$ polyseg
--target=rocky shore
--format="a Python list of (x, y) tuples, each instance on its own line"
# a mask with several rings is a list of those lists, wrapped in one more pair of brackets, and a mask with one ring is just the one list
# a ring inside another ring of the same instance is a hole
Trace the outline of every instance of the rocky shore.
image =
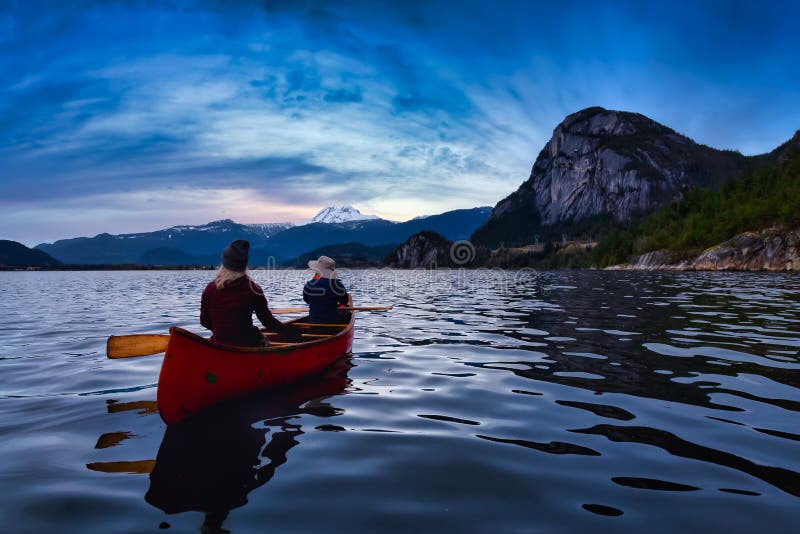
[[(722, 243), (707, 249), (690, 258), (665, 250), (652, 251), (636, 257), (629, 263), (605, 267), (606, 270), (739, 271), (800, 271), (800, 227), (791, 230), (773, 227), (757, 232), (744, 232)], [(385, 260), (388, 266), (405, 269), (447, 267), (459, 267), (520, 268), (524, 267), (551, 268), (544, 262), (548, 257), (579, 255), (596, 243), (588, 243), (581, 247), (575, 244), (548, 251), (533, 246), (511, 249), (473, 250), (468, 261), (462, 263), (453, 261), (453, 243), (434, 233), (424, 232), (412, 237)], [(560, 261), (560, 266), (570, 268), (569, 262)]]
[(800, 271), (800, 228), (790, 230), (774, 227), (757, 232), (744, 232), (720, 244), (707, 249), (692, 259), (676, 261), (675, 255), (665, 250), (660, 250), (646, 253), (635, 258), (630, 263), (608, 267), (607, 270), (659, 270), (704, 271), (718, 270), (735, 271)]

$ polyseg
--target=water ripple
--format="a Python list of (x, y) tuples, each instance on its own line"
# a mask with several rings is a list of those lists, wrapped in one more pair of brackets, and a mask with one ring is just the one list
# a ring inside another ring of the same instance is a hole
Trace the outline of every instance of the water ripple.
[[(346, 530), (395, 532), (600, 530), (618, 524), (629, 530), (650, 530), (655, 517), (661, 529), (782, 530), (796, 527), (800, 477), (800, 279), (789, 274), (440, 271), (342, 271), (357, 304), (394, 304), (392, 312), (359, 313), (353, 356), (317, 380), (216, 407), (187, 424), (166, 428), (157, 415), (155, 399), (160, 356), (111, 361), (104, 357), (106, 336), (124, 333), (164, 333), (174, 324), (205, 335), (198, 323), (199, 296), (211, 273), (190, 271), (1, 273), (0, 296), (0, 438), (6, 460), (0, 471), (0, 488), (5, 490), (4, 521), (19, 531), (153, 531), (163, 524), (178, 532), (197, 530), (202, 517), (187, 510), (227, 516), (225, 525), (242, 532)], [(307, 273), (299, 271), (255, 271), (273, 307), (303, 306), (299, 291)]]

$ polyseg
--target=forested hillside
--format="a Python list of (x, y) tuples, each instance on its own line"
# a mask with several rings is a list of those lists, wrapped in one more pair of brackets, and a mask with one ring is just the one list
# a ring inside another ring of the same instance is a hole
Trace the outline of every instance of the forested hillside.
[(667, 205), (625, 228), (616, 228), (593, 251), (593, 263), (600, 266), (627, 262), (633, 256), (664, 248), (674, 254), (675, 258), (685, 258), (730, 238), (739, 233), (773, 226), (792, 227), (800, 223), (800, 131), (785, 148), (780, 158), (755, 170), (745, 172), (714, 191), (704, 188), (696, 188), (688, 191), (682, 200)]

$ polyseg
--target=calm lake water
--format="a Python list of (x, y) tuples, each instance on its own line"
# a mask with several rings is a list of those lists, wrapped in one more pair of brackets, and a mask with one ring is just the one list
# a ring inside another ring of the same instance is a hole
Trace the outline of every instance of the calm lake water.
[[(234, 532), (408, 532), (492, 532), (649, 530), (792, 531), (800, 520), (800, 277), (778, 274), (579, 272), (452, 272), (350, 271), (341, 276), (359, 304), (395, 304), (394, 311), (359, 313), (352, 357), (317, 380), (236, 402), (167, 430), (154, 408), (160, 356), (115, 360), (105, 358), (105, 340), (109, 334), (165, 332), (171, 324), (202, 332), (198, 322), (199, 295), (213, 273), (208, 271), (0, 273), (0, 494), (0, 532), (197, 532), (206, 513)], [(305, 272), (256, 272), (252, 276), (263, 285), (273, 307), (297, 306)]]

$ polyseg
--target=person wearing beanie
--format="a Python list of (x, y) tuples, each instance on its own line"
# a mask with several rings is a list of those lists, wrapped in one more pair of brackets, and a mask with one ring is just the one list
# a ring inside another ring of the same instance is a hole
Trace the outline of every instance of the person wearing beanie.
[(222, 266), (233, 271), (241, 272), (245, 271), (248, 263), (250, 243), (246, 240), (236, 240), (231, 243), (222, 251), (221, 260)]
[(270, 331), (279, 333), (282, 337), (290, 341), (301, 341), (300, 332), (293, 327), (282, 323), (275, 318), (270, 311), (262, 288), (248, 276), (246, 270), (249, 258), (250, 243), (245, 240), (234, 240), (221, 253), (221, 265), (214, 280), (208, 284), (202, 294), (200, 319), (201, 325), (212, 331), (211, 340), (229, 345), (247, 347), (267, 346), (267, 340), (253, 323), (252, 315), (255, 313), (260, 322)]
[(314, 277), (305, 284), (303, 292), (304, 301), (309, 304), (309, 313), (308, 322), (318, 324), (335, 324), (349, 320), (347, 313), (339, 310), (339, 306), (348, 306), (348, 294), (346, 288), (338, 278), (335, 268), (335, 261), (328, 256), (321, 256), (316, 260), (310, 260), (307, 265), (315, 272)]

